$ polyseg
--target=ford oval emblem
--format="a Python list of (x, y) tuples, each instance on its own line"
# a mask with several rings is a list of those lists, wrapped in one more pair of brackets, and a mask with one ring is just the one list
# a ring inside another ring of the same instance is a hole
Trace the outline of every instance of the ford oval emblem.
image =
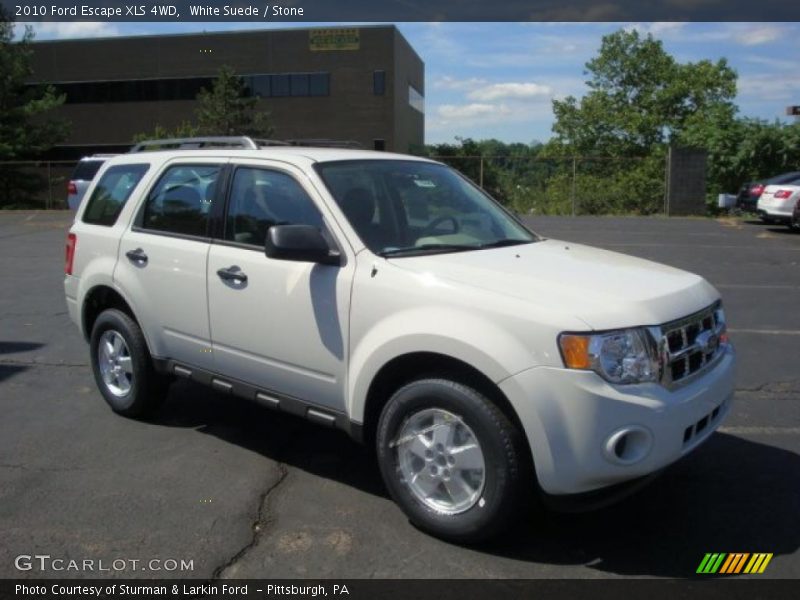
[(720, 341), (718, 335), (711, 331), (704, 331), (697, 336), (696, 343), (704, 354), (710, 354), (714, 352), (718, 349)]

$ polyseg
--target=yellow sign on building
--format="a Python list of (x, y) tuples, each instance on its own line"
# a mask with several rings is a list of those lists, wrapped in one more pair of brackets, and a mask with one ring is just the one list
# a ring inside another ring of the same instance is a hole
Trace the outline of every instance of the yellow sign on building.
[(350, 50), (358, 50), (360, 47), (360, 33), (358, 28), (352, 28), (342, 29), (338, 28), (336, 29), (313, 29), (309, 31), (309, 47), (311, 51), (327, 51)]

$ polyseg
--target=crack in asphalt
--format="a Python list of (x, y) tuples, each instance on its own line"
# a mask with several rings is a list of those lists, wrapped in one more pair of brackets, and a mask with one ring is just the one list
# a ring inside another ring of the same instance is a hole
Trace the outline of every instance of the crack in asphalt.
[(215, 568), (211, 577), (211, 581), (220, 580), (224, 572), (232, 567), (250, 552), (254, 548), (258, 545), (262, 537), (277, 520), (270, 507), (270, 497), (286, 480), (290, 471), (284, 463), (278, 462), (277, 466), (279, 474), (277, 480), (272, 483), (260, 496), (255, 520), (252, 526), (252, 536), (249, 542), (224, 563)]
[(788, 394), (800, 392), (800, 381), (785, 381), (781, 382), (766, 382), (750, 388), (738, 388), (734, 391), (737, 393), (763, 393)]
[(88, 367), (89, 363), (77, 363), (55, 362), (40, 362), (28, 360), (0, 359), (0, 365), (20, 366), (37, 367), (64, 367), (69, 368), (84, 367)]
[(13, 469), (27, 471), (54, 472), (67, 472), (82, 471), (86, 469), (79, 467), (30, 467), (24, 464), (6, 463), (0, 463), (0, 469)]

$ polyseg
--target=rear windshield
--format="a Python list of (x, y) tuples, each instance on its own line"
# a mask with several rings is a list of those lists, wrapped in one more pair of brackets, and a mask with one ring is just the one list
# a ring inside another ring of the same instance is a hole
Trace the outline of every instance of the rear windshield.
[(90, 224), (110, 226), (114, 225), (123, 207), (134, 189), (148, 169), (149, 164), (127, 164), (110, 167), (106, 170), (96, 185), (83, 215), (83, 221)]
[(89, 160), (85, 161), (80, 161), (73, 171), (71, 178), (73, 180), (78, 180), (91, 181), (100, 168), (105, 162), (101, 160)]

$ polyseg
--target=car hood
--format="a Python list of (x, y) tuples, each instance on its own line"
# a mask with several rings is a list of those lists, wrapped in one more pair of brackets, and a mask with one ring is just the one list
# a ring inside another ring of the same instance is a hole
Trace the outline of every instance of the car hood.
[(720, 297), (715, 289), (700, 276), (654, 262), (583, 245), (553, 240), (544, 240), (536, 243), (493, 249), (390, 259), (394, 265), (458, 284), (514, 297), (549, 310), (556, 308), (571, 317), (577, 317), (593, 329), (602, 330), (644, 325), (656, 325), (685, 316), (706, 307)]

